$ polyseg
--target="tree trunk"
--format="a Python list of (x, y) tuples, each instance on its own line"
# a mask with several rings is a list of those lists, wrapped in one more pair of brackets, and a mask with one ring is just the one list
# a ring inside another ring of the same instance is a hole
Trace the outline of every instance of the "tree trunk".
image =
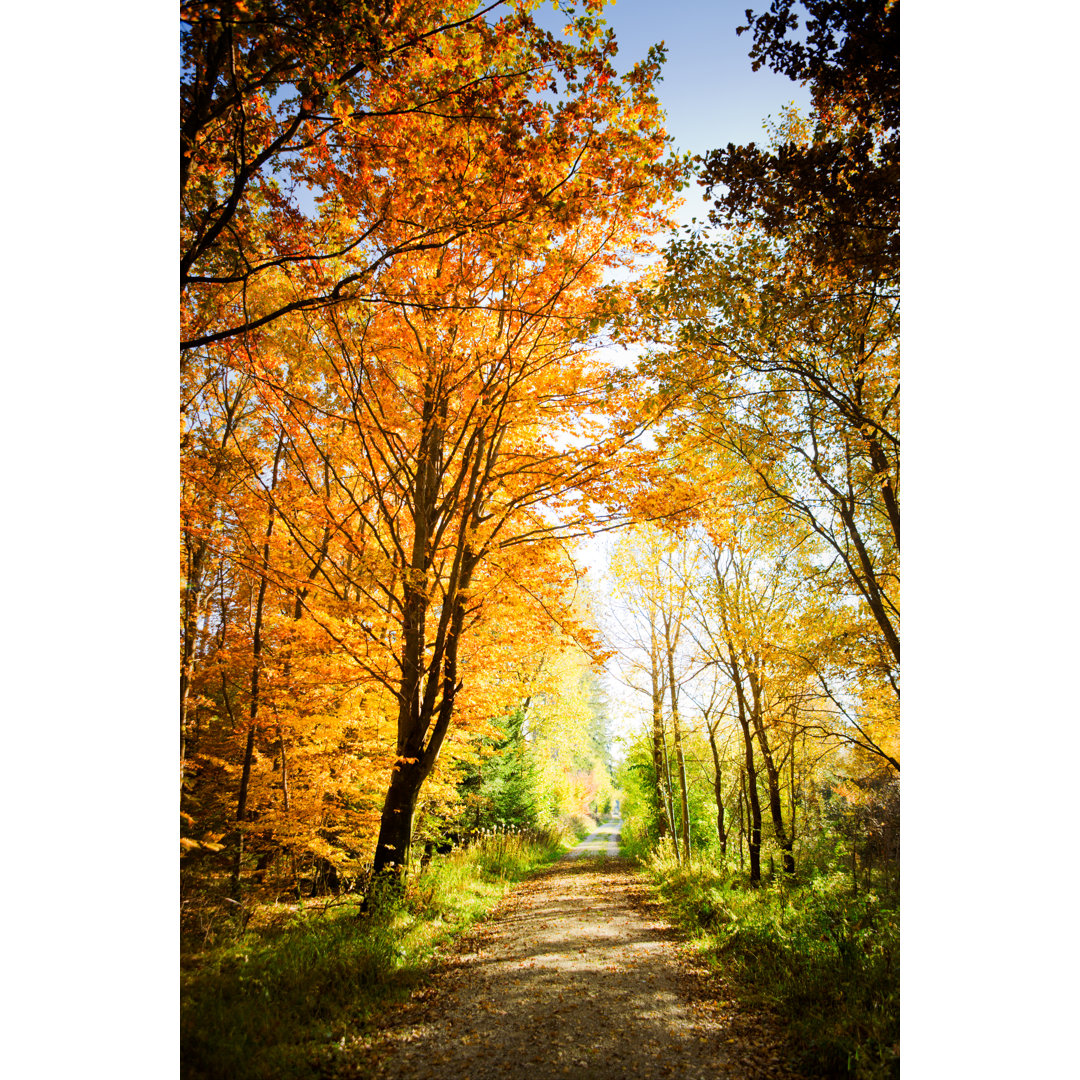
[(658, 844), (662, 847), (669, 833), (668, 824), (670, 813), (670, 803), (665, 786), (666, 764), (666, 752), (662, 719), (663, 689), (658, 668), (659, 659), (654, 625), (650, 621), (651, 639), (651, 665), (650, 670), (653, 731), (653, 755), (656, 778), (655, 800), (658, 835)]
[(782, 811), (779, 771), (775, 764), (762, 717), (762, 704), (759, 680), (752, 670), (748, 675), (752, 694), (751, 719), (761, 750), (766, 772), (769, 806), (777, 842), (783, 854), (783, 865), (786, 873), (793, 874), (795, 869), (792, 840), (785, 829)]
[(682, 820), (683, 861), (689, 866), (690, 860), (690, 828), (686, 772), (679, 720), (678, 703), (678, 689), (675, 679), (673, 654), (678, 640), (678, 627), (672, 630), (670, 619), (665, 615), (664, 622), (669, 691), (671, 704), (674, 738), (680, 785)]
[(760, 854), (761, 850), (761, 831), (762, 817), (757, 789), (753, 750), (753, 742), (749, 723), (742, 719), (741, 724), (744, 737), (747, 794), (750, 811), (748, 838), (748, 846), (750, 865), (750, 882), (755, 885), (761, 880)]
[(725, 826), (725, 812), (722, 795), (721, 775), (721, 766), (715, 734), (715, 726), (708, 728), (709, 739), (714, 765), (714, 793), (717, 810), (717, 828), (722, 858), (726, 857), (727, 837)]
[(677, 709), (673, 713), (673, 722), (677, 765), (680, 784), (681, 808), (681, 829), (683, 848), (683, 861), (690, 865), (690, 825), (686, 771), (684, 755), (679, 727)]
[(742, 767), (740, 770), (740, 788), (738, 804), (739, 812), (739, 867), (740, 873), (744, 870), (744, 804), (746, 800), (746, 791), (745, 772)]
[(459, 642), (466, 611), (465, 595), (481, 555), (466, 542), (462, 547), (452, 587), (447, 588), (447, 601), (451, 604), (449, 618), (440, 624), (440, 641), (436, 641), (421, 699), (420, 690), (425, 672), (424, 657), (426, 602), (415, 602), (416, 590), (427, 593), (418, 577), (405, 587), (406, 607), (416, 616), (403, 624), (403, 659), (398, 724), (397, 759), (392, 771), (376, 844), (373, 870), (375, 874), (394, 868), (402, 880), (407, 872), (412, 833), (412, 819), (421, 785), (436, 763), (452, 717), (455, 697), (459, 688), (457, 664)]
[[(270, 541), (273, 534), (275, 516), (272, 504), (268, 516), (262, 555), (262, 569), (257, 598), (252, 641), (252, 660), (248, 728), (237, 811), (237, 822), (242, 824), (247, 818), (247, 803), (255, 734), (260, 704), (260, 683), (262, 642), (261, 633), (266, 592), (268, 583), (268, 571), (270, 555)], [(231, 884), (234, 893), (238, 892), (244, 846), (244, 833), (239, 828)], [(273, 463), (270, 491), (275, 489), (284, 439), (284, 435), (279, 435)]]
[(666, 739), (662, 730), (663, 763), (665, 780), (663, 794), (668, 817), (669, 833), (676, 862), (681, 862), (678, 840), (678, 831), (674, 815), (674, 802), (671, 794), (672, 788), (670, 761), (667, 749)]
[(746, 783), (750, 812), (748, 839), (748, 846), (750, 859), (750, 883), (755, 886), (760, 882), (761, 876), (760, 858), (762, 817), (757, 787), (752, 734), (748, 714), (749, 710), (741, 681), (741, 672), (735, 658), (736, 654), (729, 641), (728, 648), (738, 707), (738, 720), (743, 734)]
[(424, 778), (424, 773), (419, 762), (398, 761), (393, 768), (390, 783), (381, 817), (380, 830), (376, 848), (375, 872), (394, 869), (403, 873), (408, 869), (411, 844), (414, 814), (418, 797)]
[[(247, 803), (251, 766), (253, 755), (255, 731), (253, 725), (248, 728), (237, 807), (236, 819), (238, 823), (245, 821), (247, 817)], [(244, 834), (242, 829), (238, 829), (230, 886), (234, 897), (238, 893), (244, 849)]]

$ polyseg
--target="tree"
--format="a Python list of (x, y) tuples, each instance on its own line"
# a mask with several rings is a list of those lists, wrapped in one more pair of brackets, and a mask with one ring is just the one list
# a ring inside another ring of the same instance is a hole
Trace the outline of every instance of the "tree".
[[(300, 446), (296, 453), (315, 462), (308, 474), (331, 534), (343, 536), (357, 567), (334, 587), (361, 595), (366, 615), (350, 618), (332, 633), (365, 673), (397, 698), (397, 760), (391, 777), (376, 854), (376, 869), (405, 863), (417, 795), (436, 762), (451, 722), (461, 684), (459, 664), (463, 636), (474, 633), (502, 579), (524, 583), (535, 599), (544, 593), (526, 563), (536, 561), (552, 525), (538, 507), (591, 483), (611, 484), (610, 465), (593, 447), (557, 449), (559, 429), (588, 430), (584, 414), (601, 407), (604, 391), (576, 336), (565, 329), (591, 313), (587, 293), (598, 281), (602, 250), (612, 233), (591, 223), (566, 232), (560, 245), (539, 260), (491, 264), (486, 254), (464, 240), (438, 254), (416, 256), (402, 269), (417, 304), (355, 313), (345, 307), (311, 329), (313, 346), (320, 349), (320, 398), (315, 402), (281, 382), (275, 407)], [(424, 303), (425, 296), (445, 297), (466, 301), (448, 314), (446, 305)], [(481, 292), (487, 297), (487, 309), (469, 301)]]
[[(655, 771), (660, 782), (658, 792), (659, 808), (667, 810), (675, 854), (679, 857), (675, 818), (663, 718), (665, 689), (668, 699), (680, 800), (679, 831), (682, 841), (682, 859), (689, 863), (691, 826), (684, 740), (679, 708), (680, 690), (687, 673), (676, 668), (688, 603), (687, 540), (653, 525), (640, 525), (621, 536), (612, 563), (617, 596), (625, 606), (628, 617), (640, 627), (623, 648), (630, 666), (649, 674)], [(660, 829), (661, 842), (667, 830)]]
[[(343, 693), (316, 713), (336, 731), (339, 710), (367, 709), (379, 734), (379, 711), (393, 701), (395, 743), (375, 862), (404, 865), (420, 787), (433, 772), (453, 720), (479, 724), (504, 713), (503, 688), (484, 663), (499, 652), (494, 629), (512, 608), (532, 606), (535, 624), (571, 619), (563, 595), (572, 574), (552, 536), (621, 487), (609, 457), (626, 439), (604, 426), (611, 405), (605, 370), (587, 357), (589, 337), (610, 315), (613, 301), (604, 273), (636, 262), (681, 171), (679, 163), (660, 163), (666, 142), (652, 85), (663, 54), (657, 49), (620, 81), (609, 66), (616, 42), (598, 23), (595, 4), (573, 21), (573, 39), (562, 43), (536, 27), (523, 3), (495, 23), (469, 5), (291, 6), (255, 0), (248, 4), (193, 4), (185, 10), (185, 85), (182, 100), (184, 291), (185, 547), (191, 566), (184, 598), (181, 670), (186, 704), (192, 680), (212, 689), (214, 662), (200, 654), (215, 617), (200, 616), (217, 565), (236, 577), (236, 602), (221, 595), (220, 613), (263, 591), (258, 635), (234, 621), (225, 688), (199, 700), (227, 714), (240, 670), (258, 671), (258, 695), (242, 697), (250, 714), (240, 755), (249, 762), (244, 817), (260, 767), (260, 748), (273, 735), (284, 794), (287, 765), (312, 738), (308, 721), (287, 709), (287, 686), (322, 664)], [(313, 215), (304, 186), (316, 193)]]
[[(701, 180), (710, 195), (717, 194), (711, 218), (715, 224), (750, 224), (804, 256), (816, 272), (839, 273), (845, 280), (867, 282), (896, 279), (899, 269), (899, 0), (773, 0), (768, 12), (755, 16), (749, 9), (739, 35), (752, 28), (755, 42), (750, 54), (755, 72), (763, 65), (811, 86), (814, 114), (808, 123), (791, 116), (780, 132), (780, 145), (762, 151), (753, 143), (714, 150), (705, 157)], [(800, 7), (806, 12), (805, 41), (796, 40)]]
[(721, 726), (731, 706), (733, 694), (730, 690), (723, 701), (718, 700), (718, 680), (714, 677), (710, 689), (709, 701), (701, 707), (701, 719), (706, 731), (712, 766), (712, 783), (716, 814), (717, 837), (720, 847), (721, 860), (726, 856), (728, 839), (723, 788), (723, 755), (719, 742)]
[[(779, 653), (795, 598), (786, 578), (786, 553), (770, 565), (759, 559), (755, 567), (735, 535), (723, 547), (710, 551), (712, 578), (708, 601), (699, 609), (700, 643), (711, 662), (720, 665), (732, 684), (737, 707), (736, 716), (743, 732), (747, 774), (754, 822), (760, 830), (760, 809), (755, 810), (756, 788), (752, 741), (756, 739), (764, 767), (769, 808), (776, 840), (782, 852), (785, 872), (794, 873), (793, 833), (785, 824), (782, 804), (780, 771), (784, 761), (777, 756), (773, 738), (782, 716), (782, 700), (790, 692), (784, 681), (791, 673), (786, 657)], [(751, 842), (751, 881), (756, 880), (755, 867), (757, 851)]]
[(900, 519), (898, 301), (890, 291), (872, 285), (854, 293), (803, 273), (763, 237), (748, 237), (737, 242), (710, 244), (697, 237), (670, 245), (666, 277), (645, 305), (653, 339), (662, 343), (643, 367), (655, 380), (654, 415), (667, 417), (666, 444), (706, 477), (712, 459), (730, 488), (734, 467), (748, 481), (740, 496), (764, 514), (791, 514), (804, 522), (832, 551), (833, 593), (848, 596), (871, 618), (870, 640), (864, 623), (857, 635), (865, 672), (899, 696), (899, 553)]
[[(263, 330), (291, 312), (320, 310), (348, 300), (407, 302), (382, 276), (395, 260), (439, 249), (467, 235), (493, 253), (520, 245), (542, 222), (573, 220), (612, 180), (611, 161), (620, 182), (647, 184), (664, 141), (651, 88), (663, 56), (657, 48), (620, 83), (610, 66), (615, 37), (602, 29), (593, 0), (571, 20), (575, 38), (562, 41), (535, 25), (527, 0), (422, 2), (291, 0), (194, 0), (182, 6), (181, 137), (180, 141), (182, 349), (185, 355), (217, 344), (226, 358), (260, 348)], [(626, 169), (631, 145), (641, 149), (638, 176)]]

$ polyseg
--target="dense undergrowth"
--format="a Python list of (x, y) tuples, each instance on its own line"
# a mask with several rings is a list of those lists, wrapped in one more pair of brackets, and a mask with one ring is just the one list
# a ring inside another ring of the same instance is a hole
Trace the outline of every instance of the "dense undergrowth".
[(191, 1080), (265, 1080), (316, 1077), (347, 1039), (363, 1032), (371, 1014), (379, 1005), (404, 998), (430, 965), (436, 948), (474, 924), (518, 881), (538, 867), (555, 859), (564, 849), (556, 833), (535, 832), (487, 836), (468, 848), (434, 859), (424, 871), (411, 877), (402, 895), (371, 895), (363, 912), (363, 896), (351, 895), (326, 901), (248, 906), (226, 925), (219, 920), (212, 938), (187, 943), (182, 955), (181, 1038), (182, 1076)]
[(779, 873), (752, 890), (742, 874), (704, 862), (682, 867), (669, 857), (653, 855), (643, 861), (674, 918), (697, 939), (706, 958), (720, 969), (741, 999), (769, 1007), (782, 1019), (800, 1053), (802, 1070), (814, 1077), (877, 1080), (899, 1076), (899, 916), (897, 892), (889, 888), (853, 892), (851, 876), (841, 872), (808, 873), (792, 882)]

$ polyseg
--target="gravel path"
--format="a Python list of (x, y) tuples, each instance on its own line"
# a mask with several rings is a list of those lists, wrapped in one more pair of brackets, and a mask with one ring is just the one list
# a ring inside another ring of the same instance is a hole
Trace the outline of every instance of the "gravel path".
[(588, 856), (603, 855), (607, 857), (619, 857), (619, 839), (621, 819), (616, 819), (599, 826), (597, 830), (588, 837), (583, 840), (566, 854), (565, 858), (570, 860)]
[(600, 829), (559, 863), (515, 889), (490, 918), (459, 945), (459, 950), (409, 1004), (390, 1016), (371, 1046), (371, 1074), (385, 1080), (428, 1078), (467, 1080), (566, 1077), (588, 1080), (647, 1077), (690, 1079), (745, 1075), (725, 1067), (729, 1030), (718, 1006), (705, 999), (687, 953), (649, 898), (649, 890), (626, 861), (602, 857), (617, 849), (617, 823)]

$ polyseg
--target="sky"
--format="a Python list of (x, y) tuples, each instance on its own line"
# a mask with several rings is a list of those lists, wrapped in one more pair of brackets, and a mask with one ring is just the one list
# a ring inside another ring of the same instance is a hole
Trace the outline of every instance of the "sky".
[[(665, 42), (668, 56), (658, 94), (668, 114), (668, 130), (677, 148), (700, 153), (720, 145), (761, 140), (763, 119), (793, 101), (804, 107), (810, 102), (807, 90), (792, 81), (765, 68), (753, 73), (748, 53), (752, 45), (752, 33), (736, 35), (736, 28), (745, 21), (745, 7), (764, 7), (746, 0), (617, 0), (605, 10), (604, 19), (615, 32), (620, 49), (614, 67), (623, 74), (645, 56), (650, 45)], [(539, 21), (552, 30), (566, 19), (547, 6), (536, 13)]]
[[(676, 149), (701, 154), (730, 142), (741, 144), (765, 139), (764, 122), (769, 115), (777, 119), (782, 108), (794, 102), (803, 111), (810, 105), (807, 89), (765, 67), (753, 73), (748, 54), (752, 45), (752, 33), (736, 34), (736, 28), (745, 22), (745, 8), (764, 9), (766, 4), (742, 0), (617, 0), (605, 10), (605, 21), (614, 29), (620, 49), (614, 65), (621, 75), (646, 56), (649, 46), (664, 42), (668, 56), (657, 92), (667, 114), (667, 129)], [(696, 187), (685, 192), (686, 204), (676, 216), (681, 224), (687, 224), (693, 216), (703, 217), (703, 203)], [(561, 29), (567, 19), (547, 5), (536, 12), (539, 23), (553, 31)]]

